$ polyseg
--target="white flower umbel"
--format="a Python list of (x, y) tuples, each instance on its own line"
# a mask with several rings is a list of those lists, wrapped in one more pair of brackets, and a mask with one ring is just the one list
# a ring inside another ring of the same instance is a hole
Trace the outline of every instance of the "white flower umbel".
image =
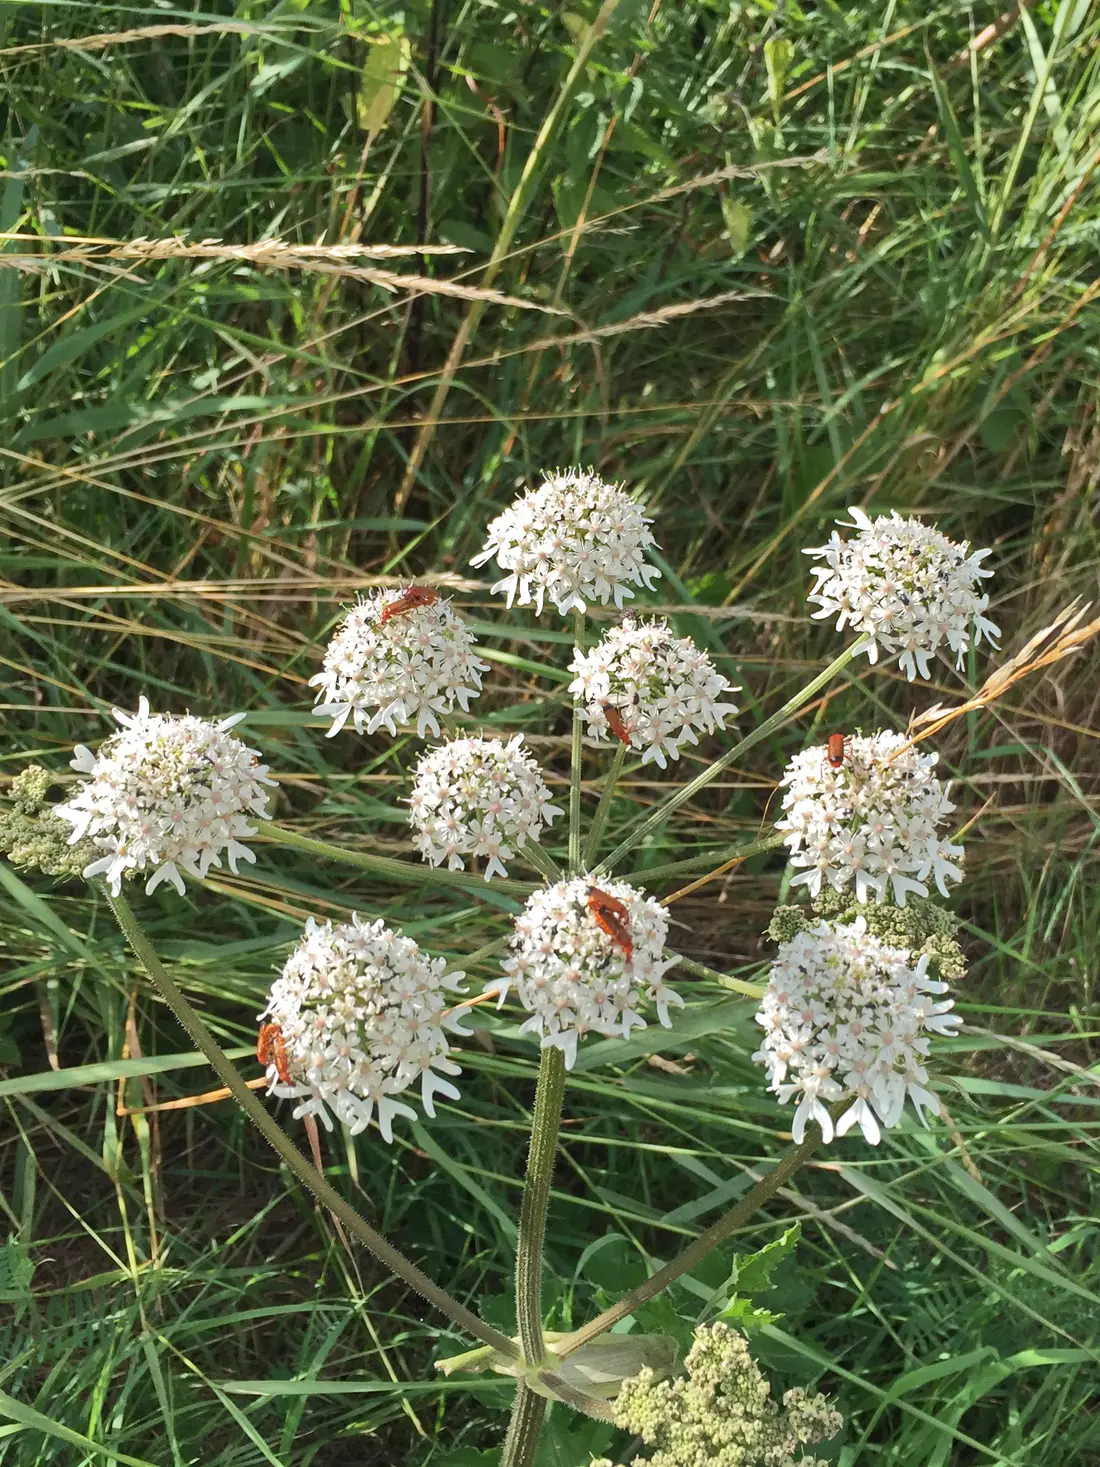
[(470, 562), (477, 567), (494, 557), (506, 575), (492, 586), (492, 592), (506, 592), (508, 606), (534, 604), (537, 614), (548, 599), (563, 616), (573, 609), (584, 612), (592, 601), (620, 606), (634, 595), (631, 585), (651, 587), (661, 572), (646, 563), (643, 552), (656, 544), (648, 527), (651, 523), (637, 503), (619, 487), (602, 482), (593, 472), (569, 469), (549, 475), (540, 488), (527, 492), (489, 524), (485, 548)]
[(943, 841), (937, 832), (955, 808), (934, 771), (938, 756), (908, 746), (904, 735), (890, 731), (846, 738), (842, 763), (831, 765), (827, 746), (814, 746), (794, 755), (781, 781), (783, 816), (775, 823), (790, 851), (791, 863), (799, 869), (791, 885), (806, 885), (815, 897), (826, 882), (838, 891), (853, 884), (858, 901), (892, 899), (904, 908), (908, 891), (927, 897), (929, 875), (946, 897), (948, 881), (960, 881), (963, 847)]
[(932, 1033), (954, 1037), (959, 1019), (950, 1000), (937, 1001), (948, 986), (927, 976), (928, 954), (914, 964), (907, 950), (888, 946), (867, 932), (864, 917), (849, 925), (822, 923), (781, 945), (769, 976), (768, 987), (756, 1017), (766, 1036), (752, 1060), (767, 1067), (769, 1087), (783, 1104), (797, 1100), (791, 1131), (796, 1144), (803, 1140), (807, 1121), (817, 1120), (826, 1143), (834, 1138), (829, 1103), (851, 1097), (835, 1126), (838, 1136), (858, 1125), (869, 1143), (878, 1144), (882, 1128), (896, 1126), (908, 1097), (923, 1123), (925, 1105), (938, 1114), (940, 1104), (928, 1089), (925, 1065)]
[(683, 743), (697, 744), (697, 733), (721, 729), (738, 711), (734, 703), (721, 701), (724, 693), (738, 690), (715, 668), (708, 655), (686, 638), (676, 638), (663, 620), (642, 622), (628, 616), (587, 653), (576, 651), (570, 668), (576, 675), (569, 689), (583, 704), (590, 734), (599, 739), (614, 731), (608, 715), (628, 734), (630, 748), (643, 751), (642, 764), (653, 761), (665, 769), (668, 759), (678, 759)]
[[(682, 1006), (683, 999), (663, 981), (677, 960), (663, 957), (669, 918), (661, 905), (626, 882), (582, 877), (562, 881), (532, 893), (515, 925), (509, 956), (502, 961), (504, 976), (485, 987), (503, 1003), (513, 984), (521, 1004), (531, 1015), (519, 1031), (538, 1034), (543, 1048), (558, 1047), (564, 1051), (567, 1069), (574, 1065), (579, 1041), (587, 1032), (627, 1038), (634, 1027), (646, 1027), (639, 1011), (647, 1000), (654, 1004), (661, 1025), (670, 1027), (669, 1006)], [(594, 910), (602, 895), (625, 908), (625, 917), (617, 937), (598, 921)]]
[(507, 741), (478, 737), (458, 738), (424, 753), (416, 768), (409, 803), (416, 844), (422, 856), (434, 867), (446, 861), (450, 869), (464, 869), (464, 857), (486, 860), (485, 878), (508, 875), (504, 861), (527, 841), (539, 842), (542, 830), (564, 811), (551, 803), (550, 792), (534, 759), (526, 752), (522, 734)]
[(394, 614), (393, 607), (403, 599), (400, 592), (375, 590), (350, 610), (325, 651), (322, 671), (310, 679), (310, 685), (319, 687), (314, 715), (333, 718), (327, 737), (334, 737), (351, 717), (358, 733), (372, 733), (382, 725), (394, 736), (401, 729), (415, 728), (419, 737), (440, 734), (439, 716), (451, 713), (456, 705), (468, 712), (470, 699), (481, 691), (481, 675), (489, 666), (475, 655), (475, 640), (447, 601), (439, 597), (426, 604), (414, 604)]
[(989, 595), (978, 593), (981, 580), (994, 574), (979, 564), (991, 551), (970, 552), (969, 543), (955, 544), (934, 528), (896, 513), (871, 520), (861, 508), (849, 509), (857, 534), (844, 541), (834, 530), (827, 544), (803, 552), (826, 562), (814, 568), (815, 584), (808, 600), (821, 608), (813, 613), (814, 619), (836, 619), (837, 630), (849, 626), (871, 638), (864, 651), (873, 664), (881, 651), (889, 658), (896, 657), (909, 680), (930, 677), (930, 658), (944, 642), (955, 655), (956, 665), (962, 668), (968, 647), (984, 638), (994, 646), (1000, 629), (984, 615), (989, 605)]
[(153, 868), (145, 890), (150, 893), (165, 880), (184, 895), (184, 871), (200, 880), (225, 857), (234, 874), (239, 860), (255, 861), (254, 853), (243, 841), (257, 832), (248, 817), (269, 817), (267, 788), (276, 784), (256, 752), (228, 731), (246, 715), (238, 714), (215, 723), (191, 715), (152, 714), (147, 698), (141, 697), (136, 715), (112, 710), (122, 729), (103, 742), (97, 754), (78, 744), (71, 766), (88, 777), (53, 813), (73, 825), (70, 845), (87, 836), (106, 854), (83, 869), (84, 877), (104, 876), (114, 896), (119, 894), (123, 876)]
[(278, 1026), (286, 1068), (282, 1079), (274, 1062), (268, 1068), (270, 1093), (299, 1100), (294, 1116), (313, 1115), (332, 1130), (330, 1113), (357, 1134), (367, 1127), (375, 1113), (384, 1140), (392, 1141), (392, 1123), (398, 1115), (416, 1120), (416, 1110), (395, 1098), (419, 1082), (423, 1109), (432, 1117), (437, 1093), (456, 1100), (459, 1092), (447, 1078), (462, 1073), (450, 1055), (449, 1033), (467, 1035), (460, 1022), (470, 1009), (448, 997), (461, 985), (462, 971), (447, 972), (445, 959), (427, 957), (413, 940), (385, 926), (381, 919), (367, 924), (357, 914), (346, 924), (307, 922), (304, 935), (273, 984), (261, 1020)]

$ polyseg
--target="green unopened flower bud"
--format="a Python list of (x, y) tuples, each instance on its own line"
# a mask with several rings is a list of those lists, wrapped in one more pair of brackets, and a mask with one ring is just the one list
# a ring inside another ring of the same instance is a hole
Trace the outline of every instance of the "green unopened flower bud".
[(91, 840), (83, 839), (71, 846), (72, 825), (54, 815), (46, 801), (47, 792), (56, 781), (55, 776), (41, 766), (30, 765), (20, 772), (11, 783), (11, 805), (0, 810), (0, 853), (4, 853), (15, 867), (38, 869), (47, 875), (63, 878), (79, 877), (86, 866), (96, 859), (98, 853)]
[(770, 1387), (750, 1355), (745, 1337), (722, 1322), (696, 1329), (695, 1341), (685, 1360), (686, 1375), (672, 1380), (660, 1379), (648, 1368), (624, 1385), (614, 1403), (616, 1424), (638, 1436), (654, 1451), (651, 1456), (633, 1458), (633, 1467), (817, 1467), (813, 1460), (801, 1454), (800, 1448), (836, 1434), (843, 1422), (839, 1413), (829, 1407), (825, 1397), (796, 1388), (785, 1393), (781, 1406), (772, 1399)]
[(953, 913), (929, 899), (910, 896), (904, 909), (885, 903), (858, 903), (851, 893), (825, 887), (808, 907), (785, 905), (776, 908), (766, 934), (778, 945), (790, 941), (800, 932), (815, 926), (819, 920), (848, 925), (863, 916), (870, 934), (888, 945), (906, 950), (916, 959), (928, 954), (928, 977), (938, 981), (950, 981), (966, 975), (966, 959), (955, 937), (961, 921)]

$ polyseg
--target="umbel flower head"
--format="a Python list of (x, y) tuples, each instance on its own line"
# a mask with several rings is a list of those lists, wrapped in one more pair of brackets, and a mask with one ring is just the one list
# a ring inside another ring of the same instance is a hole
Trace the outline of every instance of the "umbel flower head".
[(631, 585), (651, 587), (661, 572), (645, 562), (644, 551), (656, 543), (648, 527), (652, 522), (621, 488), (605, 483), (591, 471), (574, 469), (552, 473), (537, 490), (528, 491), (489, 524), (485, 548), (470, 562), (478, 567), (494, 557), (505, 574), (491, 589), (506, 592), (508, 606), (533, 604), (539, 614), (547, 598), (563, 616), (573, 609), (585, 612), (590, 602), (613, 603), (619, 608), (634, 595)]
[(419, 1081), (423, 1108), (432, 1117), (437, 1093), (456, 1100), (459, 1093), (446, 1077), (462, 1073), (450, 1056), (449, 1034), (468, 1034), (459, 1021), (470, 1012), (466, 1005), (455, 1006), (449, 995), (460, 988), (463, 972), (447, 972), (445, 959), (427, 957), (413, 940), (377, 921), (365, 923), (356, 913), (349, 924), (307, 922), (303, 937), (272, 986), (261, 1020), (278, 1026), (284, 1066), (282, 1077), (275, 1062), (267, 1068), (273, 1094), (299, 1099), (294, 1116), (315, 1115), (331, 1130), (330, 1112), (356, 1135), (367, 1127), (376, 1111), (380, 1132), (390, 1143), (394, 1118), (400, 1115), (416, 1120), (416, 1110), (395, 1098)]
[(927, 897), (926, 877), (932, 876), (941, 894), (947, 896), (947, 882), (961, 880), (961, 870), (954, 862), (962, 858), (963, 848), (944, 841), (937, 832), (955, 808), (934, 772), (938, 755), (919, 752), (901, 733), (889, 731), (845, 739), (843, 761), (831, 764), (827, 746), (814, 746), (794, 755), (781, 781), (783, 814), (775, 826), (784, 836), (792, 864), (799, 869), (791, 885), (806, 885), (815, 898), (825, 883), (837, 890), (854, 885), (857, 900), (893, 901), (904, 907), (908, 891)]
[[(786, 1391), (781, 1406), (771, 1397), (771, 1389), (751, 1355), (745, 1337), (721, 1321), (695, 1329), (693, 1344), (685, 1359), (686, 1376), (660, 1380), (649, 1366), (622, 1387), (613, 1404), (615, 1423), (656, 1450), (650, 1456), (633, 1458), (633, 1467), (766, 1467), (826, 1467), (823, 1463), (802, 1454), (801, 1448), (837, 1434), (844, 1418), (819, 1394), (812, 1396), (800, 1387)], [(612, 1467), (605, 1459), (592, 1467)]]
[(333, 718), (327, 737), (334, 737), (351, 717), (357, 733), (371, 733), (384, 725), (391, 735), (414, 726), (419, 737), (440, 734), (438, 715), (451, 713), (456, 705), (468, 712), (470, 699), (481, 691), (481, 675), (489, 666), (476, 656), (474, 639), (448, 602), (427, 589), (413, 588), (403, 594), (379, 590), (370, 592), (348, 612), (325, 652), (322, 671), (309, 680), (318, 690), (314, 715)]
[(629, 615), (588, 652), (576, 651), (570, 668), (576, 675), (569, 689), (583, 704), (590, 734), (600, 739), (616, 726), (626, 732), (631, 749), (643, 750), (642, 763), (654, 761), (664, 769), (669, 758), (678, 759), (683, 743), (697, 744), (697, 732), (712, 732), (738, 713), (735, 703), (720, 701), (726, 692), (738, 690), (715, 668), (708, 655), (686, 638), (676, 638), (664, 620), (638, 621)]
[(807, 600), (819, 604), (814, 619), (836, 619), (838, 631), (847, 625), (871, 638), (864, 651), (873, 664), (881, 651), (897, 660), (909, 680), (930, 677), (930, 656), (945, 642), (961, 669), (971, 640), (978, 644), (984, 636), (994, 646), (1000, 629), (984, 615), (990, 599), (979, 590), (981, 580), (994, 574), (979, 564), (991, 551), (970, 552), (969, 542), (954, 543), (933, 527), (896, 513), (871, 520), (861, 508), (850, 509), (857, 534), (844, 541), (834, 530), (827, 544), (803, 552), (825, 562), (814, 568), (815, 584)]
[(504, 861), (527, 841), (539, 842), (543, 828), (564, 812), (554, 804), (536, 761), (526, 752), (522, 733), (507, 741), (481, 737), (459, 738), (425, 752), (416, 767), (409, 805), (419, 853), (435, 867), (445, 860), (450, 869), (463, 869), (465, 856), (486, 860), (485, 880), (496, 874), (508, 876)]
[(835, 1127), (840, 1136), (857, 1124), (870, 1144), (878, 1144), (882, 1127), (896, 1126), (908, 1097), (925, 1125), (923, 1105), (938, 1111), (938, 1101), (928, 1089), (925, 1065), (932, 1033), (953, 1037), (959, 1020), (951, 1000), (940, 1000), (948, 985), (928, 977), (929, 954), (916, 959), (905, 949), (891, 947), (870, 934), (862, 916), (850, 924), (820, 923), (780, 946), (756, 1020), (766, 1032), (760, 1048), (751, 1058), (767, 1068), (769, 1087), (783, 1104), (797, 1100), (791, 1135), (800, 1144), (809, 1120), (817, 1121), (827, 1143), (835, 1133), (829, 1103), (851, 1097)]
[(682, 1006), (683, 999), (663, 982), (676, 960), (663, 957), (669, 918), (661, 905), (625, 882), (602, 880), (598, 888), (589, 877), (578, 877), (536, 890), (528, 899), (523, 913), (517, 918), (508, 956), (502, 963), (505, 976), (486, 986), (486, 992), (498, 993), (501, 1005), (514, 984), (520, 1004), (532, 1015), (519, 1030), (539, 1035), (542, 1048), (561, 1047), (569, 1069), (575, 1061), (578, 1043), (586, 1033), (628, 1037), (633, 1027), (646, 1027), (638, 1010), (648, 1001), (655, 1005), (660, 1024), (670, 1028), (669, 1006)]
[(257, 832), (248, 817), (269, 817), (267, 788), (276, 784), (257, 753), (229, 731), (246, 715), (240, 714), (213, 723), (191, 715), (152, 714), (147, 698), (141, 697), (136, 715), (112, 710), (122, 729), (106, 740), (97, 754), (78, 744), (71, 766), (88, 777), (53, 813), (73, 826), (70, 844), (89, 838), (102, 855), (82, 870), (85, 878), (103, 875), (116, 896), (123, 877), (152, 867), (147, 893), (167, 879), (183, 896), (185, 888), (182, 872), (201, 880), (225, 858), (235, 874), (238, 860), (255, 861), (254, 852), (242, 842)]

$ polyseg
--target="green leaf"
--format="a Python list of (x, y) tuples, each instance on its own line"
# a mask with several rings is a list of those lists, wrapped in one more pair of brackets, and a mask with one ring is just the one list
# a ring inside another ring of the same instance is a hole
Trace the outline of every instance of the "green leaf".
[(777, 118), (784, 82), (794, 57), (794, 44), (787, 38), (775, 38), (766, 42), (764, 46), (764, 54), (767, 82), (767, 96)]
[(801, 1224), (796, 1221), (780, 1236), (753, 1254), (737, 1255), (730, 1278), (730, 1284), (743, 1293), (757, 1293), (773, 1287), (771, 1276), (778, 1264), (794, 1250), (801, 1236)]
[(128, 1467), (155, 1467), (151, 1462), (116, 1451), (107, 1446), (92, 1440), (67, 1427), (0, 1390), (0, 1416), (50, 1437), (77, 1447), (90, 1456), (124, 1464)]
[(30, 1287), (35, 1268), (28, 1245), (13, 1239), (0, 1247), (0, 1302), (13, 1303), (29, 1299), (31, 1295)]
[(727, 236), (730, 242), (731, 254), (735, 257), (740, 257), (746, 251), (752, 234), (753, 212), (749, 206), (726, 196), (721, 197), (721, 208)]
[(783, 1316), (767, 1309), (756, 1306), (745, 1296), (765, 1292), (773, 1287), (772, 1275), (777, 1266), (793, 1251), (801, 1235), (800, 1223), (794, 1222), (781, 1236), (754, 1253), (746, 1255), (736, 1255), (723, 1291), (726, 1295), (726, 1301), (718, 1314), (719, 1318), (747, 1331), (773, 1324)]
[(411, 45), (403, 30), (377, 40), (368, 47), (356, 102), (356, 116), (360, 127), (369, 134), (377, 134), (384, 127), (403, 88), (411, 59)]

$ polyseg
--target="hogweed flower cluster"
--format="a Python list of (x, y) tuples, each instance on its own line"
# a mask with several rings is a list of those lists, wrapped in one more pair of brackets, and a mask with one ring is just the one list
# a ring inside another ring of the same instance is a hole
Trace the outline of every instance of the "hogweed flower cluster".
[(902, 734), (886, 731), (867, 737), (855, 735), (845, 741), (844, 760), (834, 765), (825, 746), (813, 746), (795, 755), (781, 780), (783, 816), (775, 823), (788, 846), (792, 865), (799, 869), (791, 885), (806, 885), (815, 898), (827, 884), (837, 890), (853, 886), (859, 902), (892, 900), (904, 907), (908, 892), (927, 897), (929, 876), (946, 897), (948, 880), (960, 881), (963, 848), (944, 841), (937, 832), (955, 808), (934, 772), (938, 756), (918, 751)]
[(724, 729), (726, 719), (737, 716), (736, 704), (722, 701), (724, 693), (738, 690), (715, 668), (709, 656), (686, 638), (677, 638), (663, 620), (641, 622), (629, 616), (618, 626), (612, 628), (589, 652), (576, 651), (570, 669), (576, 675), (569, 689), (584, 707), (589, 733), (600, 740), (610, 731), (609, 714), (627, 734), (630, 748), (643, 751), (642, 764), (653, 761), (664, 769), (668, 759), (679, 759), (683, 743), (698, 744), (697, 733)]
[(507, 741), (482, 737), (458, 738), (426, 752), (416, 766), (409, 803), (416, 844), (422, 856), (434, 867), (446, 861), (450, 869), (464, 869), (464, 857), (486, 860), (485, 878), (508, 875), (504, 861), (527, 841), (539, 842), (542, 830), (564, 812), (551, 802), (550, 792), (534, 759), (526, 751), (522, 734)]
[(485, 547), (470, 563), (479, 567), (494, 557), (505, 574), (491, 589), (506, 594), (508, 606), (533, 604), (539, 615), (547, 599), (563, 616), (573, 609), (584, 612), (590, 603), (613, 601), (617, 608), (634, 596), (633, 584), (651, 588), (661, 572), (645, 562), (644, 552), (656, 544), (648, 527), (652, 522), (628, 494), (588, 471), (570, 470), (552, 473), (538, 490), (528, 491), (489, 524)]
[(897, 1125), (908, 1097), (923, 1123), (925, 1104), (938, 1113), (939, 1103), (927, 1087), (928, 1075), (923, 1063), (929, 1054), (931, 1033), (954, 1037), (959, 1018), (951, 1012), (953, 1000), (940, 1000), (948, 984), (928, 977), (929, 954), (914, 960), (909, 949), (891, 947), (870, 934), (862, 916), (850, 924), (822, 922), (780, 945), (756, 1019), (766, 1034), (752, 1060), (767, 1067), (769, 1086), (781, 1103), (798, 1100), (791, 1130), (796, 1143), (802, 1142), (808, 1121), (817, 1121), (826, 1144), (833, 1139), (834, 1129), (829, 1103), (852, 1097), (835, 1126), (839, 1136), (858, 1124), (869, 1144), (878, 1144), (882, 1128)]
[[(804, 1455), (801, 1449), (837, 1434), (844, 1420), (821, 1393), (812, 1396), (800, 1387), (786, 1391), (781, 1406), (771, 1397), (771, 1389), (751, 1355), (745, 1337), (722, 1322), (698, 1328), (685, 1361), (686, 1376), (660, 1380), (649, 1366), (622, 1386), (613, 1404), (616, 1424), (657, 1450), (632, 1459), (632, 1467), (825, 1467), (825, 1463)], [(593, 1463), (593, 1467), (612, 1467), (606, 1459)]]
[[(439, 719), (453, 712), (456, 706), (468, 712), (471, 699), (479, 694), (488, 664), (477, 658), (474, 638), (448, 601), (429, 592), (422, 601), (390, 591), (372, 591), (348, 612), (324, 653), (322, 670), (309, 681), (319, 689), (313, 715), (333, 719), (327, 737), (338, 734), (350, 718), (357, 732), (369, 734), (384, 726), (393, 737), (398, 731), (415, 728), (418, 737), (441, 735)], [(394, 614), (394, 608), (404, 600), (412, 603)]]
[(815, 584), (807, 600), (818, 605), (814, 619), (836, 619), (837, 630), (848, 626), (870, 638), (864, 650), (872, 664), (881, 652), (897, 658), (908, 679), (930, 678), (930, 658), (945, 642), (961, 668), (972, 640), (976, 645), (983, 637), (995, 646), (1000, 629), (984, 615), (989, 606), (989, 595), (979, 592), (980, 581), (993, 573), (980, 565), (990, 550), (970, 552), (969, 542), (957, 544), (932, 527), (896, 513), (871, 520), (861, 508), (851, 508), (852, 525), (859, 532), (845, 541), (834, 531), (825, 545), (803, 551), (825, 563), (814, 568)]
[(367, 923), (354, 914), (351, 923), (307, 922), (304, 935), (273, 984), (261, 1019), (278, 1026), (285, 1072), (281, 1077), (277, 1063), (267, 1067), (271, 1093), (299, 1100), (294, 1116), (314, 1115), (331, 1130), (331, 1115), (348, 1126), (353, 1136), (367, 1128), (375, 1112), (382, 1137), (390, 1143), (395, 1117), (417, 1118), (414, 1108), (396, 1099), (419, 1081), (422, 1108), (433, 1117), (436, 1094), (455, 1100), (460, 1094), (448, 1078), (462, 1073), (450, 1056), (449, 1034), (467, 1035), (460, 1023), (470, 1009), (450, 996), (461, 989), (464, 972), (448, 972), (445, 959), (428, 957), (413, 940), (387, 927), (381, 919)]
[(102, 855), (83, 869), (84, 877), (104, 876), (114, 896), (120, 894), (122, 877), (153, 868), (145, 890), (150, 893), (162, 882), (168, 880), (182, 896), (185, 892), (183, 872), (201, 880), (225, 858), (234, 874), (239, 860), (255, 861), (254, 852), (242, 842), (256, 833), (248, 817), (267, 818), (270, 812), (267, 788), (276, 784), (256, 752), (229, 731), (246, 716), (238, 714), (214, 723), (189, 715), (153, 714), (144, 696), (135, 715), (112, 710), (122, 729), (109, 738), (96, 754), (78, 744), (71, 767), (89, 777), (52, 813), (72, 825), (71, 844), (90, 839)]
[(542, 1048), (559, 1047), (564, 1053), (567, 1068), (573, 1068), (580, 1039), (588, 1033), (627, 1038), (633, 1028), (647, 1025), (639, 1011), (647, 1001), (655, 1006), (660, 1024), (670, 1028), (669, 1006), (683, 1006), (683, 999), (663, 982), (665, 975), (677, 962), (664, 956), (669, 921), (664, 907), (624, 881), (603, 881), (598, 889), (587, 876), (562, 881), (533, 892), (516, 921), (509, 955), (502, 963), (504, 976), (487, 985), (485, 992), (497, 994), (502, 1005), (512, 985), (522, 1006), (532, 1015), (519, 1030), (539, 1035)]

